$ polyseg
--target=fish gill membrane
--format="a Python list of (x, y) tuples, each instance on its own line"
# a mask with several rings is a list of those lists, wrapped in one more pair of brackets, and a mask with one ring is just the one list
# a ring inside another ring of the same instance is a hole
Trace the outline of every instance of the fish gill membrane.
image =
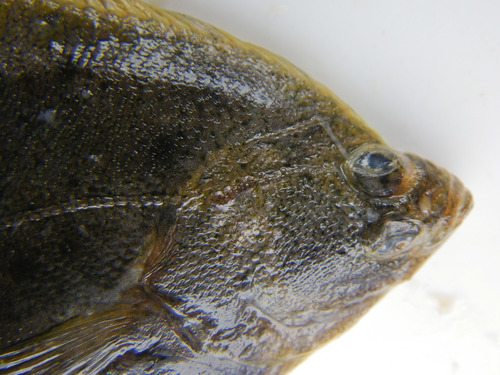
[(393, 286), (408, 279), (460, 224), (472, 207), (472, 196), (457, 178), (419, 156), (394, 151), (334, 94), (283, 59), (192, 18), (131, 0), (0, 0), (0, 96), (1, 168), (0, 374), (281, 374), (289, 371), (318, 348), (350, 327)]

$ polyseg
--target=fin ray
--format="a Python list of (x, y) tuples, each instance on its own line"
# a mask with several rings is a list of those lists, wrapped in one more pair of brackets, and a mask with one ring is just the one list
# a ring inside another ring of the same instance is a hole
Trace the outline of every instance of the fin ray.
[(154, 332), (144, 328), (148, 319), (147, 312), (142, 309), (135, 310), (132, 306), (124, 306), (118, 305), (113, 310), (71, 320), (41, 336), (30, 340), (0, 354), (0, 374), (26, 374), (35, 371), (39, 374), (73, 374), (79, 372), (87, 374), (96, 374), (105, 368), (118, 357), (131, 350), (138, 349), (143, 351), (155, 345), (160, 339), (160, 334), (155, 337)]

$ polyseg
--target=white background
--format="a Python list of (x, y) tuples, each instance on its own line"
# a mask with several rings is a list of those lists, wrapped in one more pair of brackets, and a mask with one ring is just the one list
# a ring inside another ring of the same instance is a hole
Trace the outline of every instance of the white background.
[(157, 0), (156, 4), (186, 13), (213, 24), (242, 39), (264, 47), (285, 57), (330, 88), (354, 109), (396, 149), (417, 153), (445, 167), (461, 178), (475, 196), (475, 209), (457, 232), (420, 271), (412, 280), (398, 287), (364, 317), (356, 327), (315, 354), (295, 370), (293, 374), (352, 374), (417, 375), (500, 374), (500, 189), (500, 2), (495, 0), (390, 1), (384, 0), (231, 1), (227, 0)]

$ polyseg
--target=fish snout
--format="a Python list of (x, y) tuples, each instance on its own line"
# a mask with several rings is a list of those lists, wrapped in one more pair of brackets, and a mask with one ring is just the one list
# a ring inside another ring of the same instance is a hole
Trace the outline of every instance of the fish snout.
[(442, 245), (445, 241), (462, 222), (473, 207), (473, 199), (471, 193), (457, 177), (425, 160), (407, 153), (409, 170), (407, 180), (409, 185), (413, 185), (413, 188), (408, 188), (408, 205), (400, 212), (396, 211), (386, 216), (384, 220), (379, 223), (379, 234), (365, 250), (366, 254), (382, 262), (389, 261), (407, 254), (413, 258), (427, 257)]
[[(444, 210), (436, 222), (429, 226), (429, 240), (426, 247), (430, 249), (435, 249), (441, 245), (454, 231), (463, 221), (473, 207), (473, 198), (470, 192), (458, 178), (451, 174), (448, 174), (447, 186), (447, 190), (444, 195), (445, 203)], [(422, 206), (420, 202), (418, 206)]]
[(450, 225), (453, 230), (460, 225), (465, 217), (466, 217), (473, 207), (473, 198), (471, 193), (457, 177), (450, 175), (448, 198), (448, 204), (445, 212), (445, 216), (449, 216), (451, 219)]

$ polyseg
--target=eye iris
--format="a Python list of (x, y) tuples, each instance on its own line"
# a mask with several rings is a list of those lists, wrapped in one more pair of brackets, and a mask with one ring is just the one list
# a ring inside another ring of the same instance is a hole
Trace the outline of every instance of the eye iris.
[(348, 164), (350, 168), (355, 184), (368, 194), (381, 197), (385, 197), (395, 194), (399, 188), (405, 170), (402, 160), (397, 154), (379, 145), (371, 145), (354, 151)]

